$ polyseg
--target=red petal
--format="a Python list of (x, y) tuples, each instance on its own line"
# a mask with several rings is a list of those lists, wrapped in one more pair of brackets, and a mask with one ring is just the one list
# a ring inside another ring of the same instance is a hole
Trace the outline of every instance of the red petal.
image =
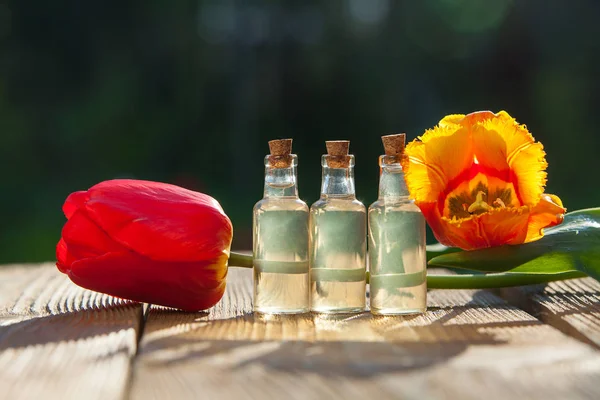
[(90, 218), (114, 240), (138, 253), (154, 260), (183, 262), (207, 260), (218, 256), (229, 250), (232, 236), (232, 225), (216, 200), (209, 196), (168, 184), (155, 182), (131, 180), (113, 180), (100, 183), (89, 190), (89, 200), (85, 203), (85, 208)]
[(123, 251), (126, 250), (123, 246), (113, 240), (86, 215), (84, 210), (77, 210), (71, 217), (63, 227), (61, 240), (66, 246), (70, 255), (76, 259), (95, 257), (111, 252)]
[(458, 247), (464, 250), (469, 250), (506, 244), (518, 244), (524, 242), (527, 231), (527, 223), (529, 215), (529, 210), (526, 206), (515, 208), (499, 208), (486, 213), (455, 221), (442, 217), (439, 213), (439, 208), (433, 203), (420, 203), (419, 206), (436, 239), (442, 244), (453, 247)]
[(506, 244), (519, 244), (524, 242), (527, 231), (527, 223), (529, 216), (529, 209), (526, 205), (518, 208), (496, 208), (488, 212), (462, 220), (454, 221), (442, 218), (442, 226), (445, 231), (446, 236), (452, 241), (454, 246), (462, 248), (464, 250), (472, 250), (481, 248), (498, 246)]
[(147, 259), (129, 251), (109, 253), (99, 257), (85, 259), (74, 263), (69, 273), (71, 280), (75, 283), (85, 288), (119, 297), (136, 301), (162, 305), (190, 311), (204, 310), (216, 304), (222, 296), (225, 288), (225, 279), (227, 272), (227, 257), (224, 255), (216, 259), (189, 263), (159, 262)]
[(63, 211), (68, 220), (76, 211), (84, 206), (84, 204), (88, 197), (88, 191), (79, 191), (70, 194), (65, 201), (63, 207)]
[(72, 261), (71, 257), (68, 255), (68, 251), (67, 246), (63, 239), (61, 238), (57, 245), (56, 250), (57, 264), (56, 264), (59, 270), (64, 273), (67, 273)]

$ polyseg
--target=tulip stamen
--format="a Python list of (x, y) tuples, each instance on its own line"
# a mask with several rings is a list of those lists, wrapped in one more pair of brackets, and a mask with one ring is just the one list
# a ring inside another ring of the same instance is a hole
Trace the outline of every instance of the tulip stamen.
[(475, 214), (477, 214), (489, 211), (490, 207), (490, 206), (487, 202), (483, 200), (483, 196), (487, 194), (486, 193), (482, 191), (478, 191), (475, 202), (474, 202), (469, 206), (467, 211), (471, 214), (477, 213)]
[(498, 198), (493, 202), (493, 205), (502, 208), (506, 208), (506, 206), (502, 199)]

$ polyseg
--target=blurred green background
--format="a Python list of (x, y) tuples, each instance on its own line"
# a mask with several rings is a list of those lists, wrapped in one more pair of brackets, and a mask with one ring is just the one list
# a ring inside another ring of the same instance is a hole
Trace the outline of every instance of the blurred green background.
[(2, 217), (0, 263), (52, 260), (64, 218), (60, 208), (69, 192), (86, 189), (100, 181), (120, 177), (165, 181), (208, 193), (219, 200), (235, 225), (234, 249), (251, 248), (251, 206), (263, 196), (263, 160), (269, 139), (292, 137), (299, 160), (300, 194), (310, 204), (320, 196), (320, 157), (327, 139), (349, 139), (357, 161), (356, 182), (358, 197), (367, 205), (376, 199), (378, 179), (377, 156), (382, 152), (379, 135), (405, 131), (411, 140), (447, 114), (505, 109), (545, 144), (549, 166), (548, 192), (559, 194), (569, 210), (600, 205), (600, 191), (597, 178), (600, 138), (595, 128), (600, 100), (600, 2), (596, 0), (563, 2), (533, 1), (430, 0), (418, 1), (366, 0), (322, 1), (96, 1), (0, 0), (0, 208)]

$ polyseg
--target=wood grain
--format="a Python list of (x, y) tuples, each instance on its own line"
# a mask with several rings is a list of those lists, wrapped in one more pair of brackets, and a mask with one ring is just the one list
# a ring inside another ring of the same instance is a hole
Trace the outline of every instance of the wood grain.
[(600, 283), (592, 278), (584, 278), (550, 283), (546, 285), (534, 285), (507, 289), (503, 289), (501, 295), (512, 304), (525, 309), (546, 323), (553, 326), (567, 334), (596, 347), (600, 347)]
[(132, 361), (137, 348), (137, 339), (143, 314), (141, 305), (116, 299), (109, 296), (81, 289), (73, 284), (50, 263), (39, 266), (3, 266), (0, 270), (0, 399), (121, 399), (127, 393)]
[(251, 312), (251, 270), (231, 269), (226, 294), (222, 301), (207, 313), (186, 313), (154, 307), (150, 309), (134, 370), (131, 395), (133, 399), (196, 398), (238, 399), (243, 398), (272, 399), (362, 398), (451, 399), (577, 399), (600, 398), (597, 380), (600, 376), (600, 358), (597, 350), (569, 337), (486, 291), (452, 291), (440, 290), (428, 292), (428, 313), (414, 317), (375, 317), (367, 313), (349, 316), (333, 316), (315, 315), (262, 317)]

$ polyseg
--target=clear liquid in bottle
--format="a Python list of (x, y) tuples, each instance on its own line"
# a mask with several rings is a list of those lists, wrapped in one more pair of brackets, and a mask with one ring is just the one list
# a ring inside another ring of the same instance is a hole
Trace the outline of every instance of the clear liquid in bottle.
[(370, 268), (370, 306), (373, 314), (412, 314), (425, 312), (426, 306), (426, 262), (425, 235), (425, 221), (421, 212), (411, 201), (403, 204), (389, 205), (375, 203), (369, 210), (369, 246)]
[(366, 213), (364, 205), (357, 201), (339, 200), (333, 199), (328, 202), (316, 202), (311, 209), (311, 223), (310, 227), (312, 240), (311, 287), (311, 309), (316, 312), (333, 313), (359, 312), (364, 310), (366, 301), (365, 295), (366, 287), (365, 273), (366, 235)]
[(308, 242), (308, 206), (302, 202), (290, 198), (289, 202), (280, 200), (272, 202), (268, 201), (260, 202), (255, 209), (254, 289), (254, 310), (263, 313), (303, 313), (309, 311)]

